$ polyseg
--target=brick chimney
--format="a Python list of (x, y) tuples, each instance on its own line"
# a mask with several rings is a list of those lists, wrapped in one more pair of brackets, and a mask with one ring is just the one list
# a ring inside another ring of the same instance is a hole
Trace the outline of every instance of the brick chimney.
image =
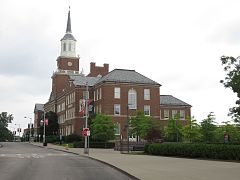
[(90, 65), (90, 72), (87, 76), (93, 77), (97, 77), (99, 75), (104, 76), (109, 73), (109, 64), (105, 64), (104, 62), (103, 67), (99, 66), (95, 66), (97, 65), (93, 62), (91, 62)]

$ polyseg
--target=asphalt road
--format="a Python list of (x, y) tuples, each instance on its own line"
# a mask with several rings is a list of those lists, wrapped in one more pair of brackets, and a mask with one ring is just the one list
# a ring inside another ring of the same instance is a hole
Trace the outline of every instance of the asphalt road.
[(13, 142), (0, 142), (4, 146), (0, 148), (0, 179), (3, 180), (78, 180), (119, 180), (132, 179), (125, 174), (109, 166), (94, 160), (69, 153), (62, 152), (45, 148), (38, 147), (30, 144), (25, 143)]

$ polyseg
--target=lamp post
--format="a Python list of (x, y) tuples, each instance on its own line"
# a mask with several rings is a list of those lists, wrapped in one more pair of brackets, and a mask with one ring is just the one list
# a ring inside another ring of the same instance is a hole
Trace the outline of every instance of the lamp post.
[(127, 114), (127, 150), (129, 154), (129, 103), (127, 106), (127, 112), (126, 110)]
[(31, 141), (31, 133), (32, 135), (31, 130), (31, 126), (32, 118), (28, 117), (25, 116), (24, 118), (26, 119), (27, 117), (30, 121), (29, 128), (29, 144)]
[[(88, 88), (88, 84), (86, 81), (86, 92), (85, 99), (86, 97), (85, 102), (86, 103), (85, 110), (85, 128), (88, 128), (88, 105), (89, 95)], [(88, 140), (89, 140), (88, 136), (85, 136), (84, 152), (84, 154), (89, 154), (88, 144)]]
[(43, 111), (44, 114), (43, 115), (44, 118), (43, 119), (44, 127), (44, 131), (43, 134), (44, 132), (43, 137), (43, 146), (47, 146), (46, 141), (46, 124), (45, 115), (45, 111)]
[(19, 136), (20, 138), (20, 132), (21, 132), (20, 128), (20, 124), (16, 124), (14, 125), (18, 125), (17, 132), (18, 130)]

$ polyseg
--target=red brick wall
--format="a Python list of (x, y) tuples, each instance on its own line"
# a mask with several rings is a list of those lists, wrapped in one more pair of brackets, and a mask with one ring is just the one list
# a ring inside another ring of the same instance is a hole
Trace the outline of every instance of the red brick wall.
[(105, 76), (107, 73), (108, 75), (109, 69), (109, 64), (104, 64), (103, 67), (96, 66), (95, 63), (91, 62), (90, 65), (90, 73), (87, 75), (91, 77), (97, 77), (100, 73), (100, 75)]
[(79, 58), (70, 58), (62, 57), (60, 56), (57, 60), (57, 65), (58, 69), (64, 70), (68, 70), (79, 71)]

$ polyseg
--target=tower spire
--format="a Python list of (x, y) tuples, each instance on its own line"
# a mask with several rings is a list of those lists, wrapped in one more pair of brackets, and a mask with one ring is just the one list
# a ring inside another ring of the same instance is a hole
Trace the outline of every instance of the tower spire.
[(76, 57), (75, 49), (76, 44), (76, 40), (72, 34), (71, 25), (70, 9), (70, 5), (69, 7), (67, 23), (66, 32), (64, 36), (61, 40), (61, 56), (68, 57)]
[(71, 23), (70, 10), (70, 5), (69, 8), (68, 17), (67, 24), (66, 33), (72, 33), (71, 28)]

